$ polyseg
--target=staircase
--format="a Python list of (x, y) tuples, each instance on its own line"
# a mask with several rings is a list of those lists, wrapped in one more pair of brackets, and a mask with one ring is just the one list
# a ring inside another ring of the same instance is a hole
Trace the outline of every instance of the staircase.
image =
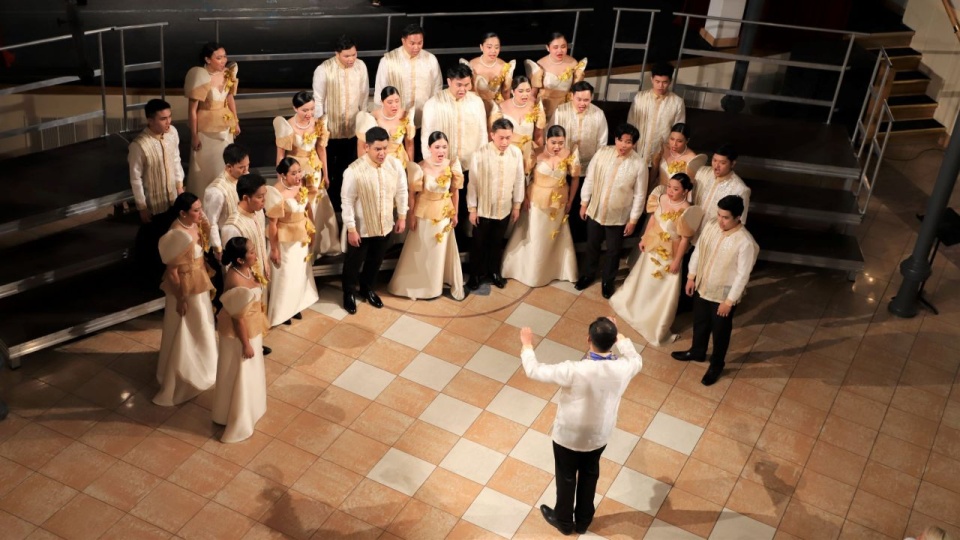
[[(905, 143), (918, 141), (939, 140), (947, 135), (945, 127), (933, 117), (938, 103), (926, 94), (931, 79), (922, 70), (922, 53), (910, 47), (914, 33), (911, 29), (891, 32), (876, 33), (860, 40), (859, 44), (870, 50), (885, 49), (893, 65), (893, 78), (887, 101), (894, 118), (890, 134), (890, 143)], [(881, 131), (886, 130), (886, 124), (881, 124)]]

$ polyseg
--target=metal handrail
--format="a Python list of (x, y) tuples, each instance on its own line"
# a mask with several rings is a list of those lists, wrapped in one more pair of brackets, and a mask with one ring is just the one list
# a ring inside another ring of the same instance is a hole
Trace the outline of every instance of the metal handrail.
[[(75, 37), (71, 34), (64, 35), (28, 42), (0, 47), (0, 51), (5, 51), (43, 44), (72, 39)], [(102, 28), (84, 31), (84, 35), (102, 34), (113, 30), (113, 27), (106, 27)]]
[(674, 16), (697, 19), (714, 20), (724, 22), (730, 22), (744, 24), (750, 24), (768, 27), (801, 30), (844, 35), (863, 36), (868, 36), (871, 34), (862, 32), (829, 29), (813, 27), (766, 22), (708, 15), (676, 12)]
[[(881, 48), (878, 54), (854, 133), (851, 139), (852, 144), (856, 146), (858, 137), (860, 139), (857, 157), (862, 163), (860, 182), (853, 194), (857, 197), (858, 209), (861, 215), (866, 214), (872, 193), (875, 188), (883, 158), (892, 129), (894, 119), (886, 99), (883, 94), (888, 80), (893, 72), (893, 64), (885, 48)], [(861, 201), (861, 194), (866, 190), (866, 199)], [(881, 134), (881, 128), (885, 123), (885, 128)], [(885, 68), (880, 76), (881, 66)]]
[[(862, 137), (857, 153), (858, 159), (862, 158), (866, 143), (872, 136), (866, 132), (870, 126), (874, 126), (880, 110), (880, 102), (885, 100), (882, 95), (887, 81), (893, 72), (893, 64), (885, 48), (881, 48), (878, 53), (877, 58), (863, 102), (860, 113), (857, 118), (855, 130), (851, 138), (852, 144), (856, 145), (858, 138)], [(864, 116), (870, 103), (872, 97), (874, 102), (868, 115), (870, 120), (864, 121)], [(877, 79), (881, 66), (885, 67), (878, 86)]]
[[(127, 131), (127, 113), (132, 110), (138, 110), (143, 108), (145, 104), (128, 105), (127, 82), (127, 73), (155, 69), (160, 69), (160, 98), (165, 100), (165, 81), (164, 28), (168, 26), (168, 22), (142, 24), (114, 27), (112, 28), (119, 33), (121, 64), (122, 115), (121, 120), (121, 127), (122, 131)], [(160, 61), (131, 64), (126, 64), (125, 37), (124, 31), (146, 29), (148, 28), (159, 28)]]
[[(644, 78), (643, 76), (646, 66), (654, 19), (657, 13), (662, 11), (658, 9), (632, 8), (626, 8), (614, 7), (616, 14), (615, 24), (613, 34), (603, 95), (605, 101), (609, 101), (609, 91), (612, 74), (614, 56), (617, 49), (626, 50), (644, 50), (638, 84), (638, 92), (642, 90)], [(649, 13), (649, 19), (648, 29), (645, 42), (641, 44), (631, 43), (621, 43), (617, 41), (621, 14), (622, 12), (641, 13)]]
[(389, 22), (392, 17), (405, 16), (403, 13), (385, 13), (358, 15), (329, 15), (321, 13), (314, 13), (310, 14), (267, 16), (243, 16), (221, 17), (198, 17), (198, 22), (215, 22), (215, 41), (220, 41), (220, 22), (247, 21), (295, 20), (311, 20), (334, 19), (359, 18), (388, 18), (388, 44), (389, 42)]

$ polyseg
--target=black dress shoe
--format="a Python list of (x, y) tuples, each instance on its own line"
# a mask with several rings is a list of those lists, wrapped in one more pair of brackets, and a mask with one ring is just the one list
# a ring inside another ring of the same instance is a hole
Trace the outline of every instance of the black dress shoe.
[(293, 319), (301, 320), (303, 318), (302, 313), (299, 312), (293, 315)]
[(272, 353), (272, 349), (270, 347), (264, 346), (262, 348), (263, 355), (266, 356)]
[(612, 281), (602, 283), (602, 296), (607, 299), (611, 298), (614, 293), (616, 289), (615, 283), (616, 282)]
[(357, 310), (356, 299), (352, 293), (344, 293), (343, 304), (344, 310), (351, 314), (356, 314)]
[(292, 325), (292, 319), (289, 319), (285, 321), (281, 324), (288, 325)]
[(708, 369), (702, 379), (701, 378), (701, 383), (705, 386), (710, 386), (717, 382), (721, 375), (723, 370), (723, 365), (717, 364), (712, 364)]
[(492, 284), (499, 288), (502, 289), (506, 286), (506, 280), (498, 273), (494, 273), (491, 278)]
[(582, 525), (580, 523), (576, 523), (575, 526), (574, 531), (578, 534), (586, 534), (589, 526), (589, 523)]
[(471, 275), (465, 284), (465, 288), (469, 290), (477, 290), (480, 286), (480, 281), (478, 276)]
[(544, 504), (540, 506), (541, 513), (547, 523), (556, 528), (562, 535), (569, 535), (574, 532), (573, 527), (565, 527), (558, 522), (553, 509)]
[(372, 306), (379, 309), (383, 307), (383, 303), (379, 296), (375, 292), (371, 291), (360, 291), (361, 299), (367, 302)]
[(576, 290), (584, 290), (590, 286), (593, 283), (594, 279), (585, 276), (578, 279), (574, 286)]
[(676, 351), (671, 353), (671, 358), (681, 361), (691, 361), (702, 362), (706, 359), (704, 355), (696, 355), (692, 353), (689, 349), (688, 351)]

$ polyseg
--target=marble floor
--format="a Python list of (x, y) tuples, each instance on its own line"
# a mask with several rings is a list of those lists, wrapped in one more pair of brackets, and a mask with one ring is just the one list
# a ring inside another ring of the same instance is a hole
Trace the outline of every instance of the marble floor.
[[(336, 283), (324, 283), (321, 300), (290, 326), (281, 326), (267, 337), (268, 411), (249, 441), (224, 446), (209, 418), (210, 392), (175, 409), (151, 405), (160, 321), (159, 313), (27, 358), (19, 371), (0, 371), (0, 391), (13, 411), (0, 425), (0, 529), (3, 539), (271, 538), (336, 539), (550, 538), (559, 535), (540, 518), (538, 504), (555, 502), (550, 435), (557, 387), (528, 380), (519, 366), (518, 328), (531, 325), (537, 337), (537, 352), (545, 362), (581, 356), (589, 321), (611, 312), (596, 286), (580, 294), (567, 283), (532, 290), (511, 281), (506, 289), (464, 300), (411, 301), (382, 295), (387, 307), (377, 311), (362, 303), (355, 317), (339, 309)], [(948, 249), (937, 261), (926, 290), (942, 312), (898, 320), (886, 308), (900, 281), (895, 269), (916, 240), (917, 220), (943, 153), (906, 147), (893, 150), (865, 222), (858, 230), (868, 264), (852, 283), (840, 272), (768, 264), (758, 267), (737, 317), (728, 368), (720, 382), (708, 388), (698, 384), (706, 365), (672, 361), (668, 352), (689, 346), (690, 317), (678, 319), (682, 340), (664, 349), (651, 348), (630, 328), (622, 328), (643, 350), (644, 367), (623, 396), (617, 427), (602, 460), (597, 516), (586, 538), (637, 539), (904, 538), (934, 523), (960, 536), (960, 290), (959, 256)]]

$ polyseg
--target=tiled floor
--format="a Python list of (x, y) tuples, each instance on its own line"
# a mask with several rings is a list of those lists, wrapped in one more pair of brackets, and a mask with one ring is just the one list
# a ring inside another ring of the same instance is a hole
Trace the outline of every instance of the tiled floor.
[[(6, 538), (260, 538), (373, 539), (546, 538), (558, 536), (542, 519), (536, 506), (555, 502), (550, 433), (556, 387), (527, 380), (518, 363), (518, 325), (533, 326), (541, 359), (549, 363), (581, 355), (588, 322), (610, 311), (596, 286), (579, 295), (566, 283), (530, 291), (512, 281), (505, 290), (459, 302), (445, 298), (422, 303), (384, 296), (387, 307), (347, 316), (338, 305), (338, 290), (324, 286), (319, 303), (292, 326), (275, 329), (265, 341), (275, 350), (267, 359), (269, 408), (250, 441), (224, 446), (209, 418), (210, 392), (176, 409), (151, 405), (160, 316), (150, 316), (57, 349), (28, 357), (18, 372), (0, 371), (0, 390), (13, 411), (0, 428), (0, 536)], [(842, 273), (769, 265), (758, 268), (738, 317), (727, 373), (710, 389), (699, 384), (705, 365), (674, 362), (667, 353), (690, 344), (689, 316), (678, 319), (681, 341), (663, 350), (644, 347), (644, 369), (626, 391), (617, 427), (601, 462), (597, 517), (586, 538), (830, 539), (835, 538), (904, 538), (933, 523), (960, 534), (960, 273), (949, 252), (939, 258), (927, 288), (942, 313), (897, 320), (885, 308), (900, 282), (895, 268), (915, 240), (916, 218), (941, 156), (931, 151), (917, 160), (889, 167), (860, 234), (868, 268), (851, 284)]]

